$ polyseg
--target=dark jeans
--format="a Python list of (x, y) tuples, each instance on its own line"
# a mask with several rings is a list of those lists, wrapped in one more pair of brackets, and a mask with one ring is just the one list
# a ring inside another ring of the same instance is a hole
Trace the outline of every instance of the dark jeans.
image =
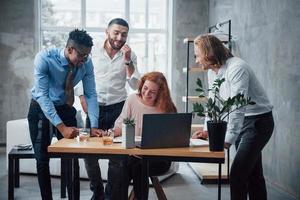
[[(142, 194), (146, 194), (147, 195), (143, 195), (147, 197), (146, 199), (148, 199), (149, 185), (149, 178), (147, 177), (142, 177), (142, 160), (139, 158), (133, 156), (129, 156), (131, 157), (128, 157), (127, 165), (128, 175), (128, 183), (127, 181), (128, 187), (131, 180), (133, 181), (133, 187), (136, 199), (142, 199)], [(163, 174), (167, 172), (171, 166), (171, 162), (169, 161), (149, 161), (148, 169), (148, 173), (149, 177), (154, 176), (158, 176)], [(144, 188), (141, 188), (142, 184), (142, 180), (145, 184), (146, 183)]]
[[(90, 188), (93, 193), (92, 199), (103, 200), (104, 198), (104, 191), (99, 164), (97, 158), (88, 158), (84, 159), (87, 172), (88, 176), (90, 180)], [(120, 194), (121, 187), (119, 187), (120, 179), (120, 174), (119, 161), (115, 159), (110, 159), (109, 164), (107, 179), (107, 184), (105, 190), (105, 199), (114, 199), (118, 200), (121, 199)], [(99, 128), (105, 130), (113, 128), (115, 120), (118, 118), (122, 110), (125, 101), (119, 103), (107, 106), (99, 106)], [(87, 117), (87, 124), (88, 128), (90, 125), (89, 120)]]
[[(49, 130), (55, 130), (56, 135), (57, 139), (62, 139), (63, 137), (61, 133), (53, 126), (51, 125), (49, 121), (45, 116), (39, 105), (35, 100), (31, 100), (28, 116), (30, 135), (34, 150), (36, 162), (38, 180), (42, 199), (52, 199), (52, 194), (50, 174), (49, 167), (49, 157), (47, 149), (51, 142), (53, 132)], [(65, 125), (70, 126), (76, 126), (76, 109), (67, 105), (61, 106), (56, 106), (55, 109)], [(70, 182), (71, 178), (71, 159), (63, 159), (64, 164), (66, 173), (64, 177), (67, 183), (68, 193), (68, 197), (71, 198), (72, 196), (71, 189), (73, 183)], [(75, 163), (75, 169), (79, 171), (78, 159)], [(75, 186), (77, 187), (77, 192), (79, 192), (79, 186)]]
[(269, 140), (273, 132), (274, 127), (274, 123), (273, 119), (272, 112), (271, 112), (260, 115), (248, 117), (245, 117), (243, 128), (236, 142), (236, 146), (237, 152), (231, 167), (230, 176), (230, 180), (231, 200), (247, 200), (247, 193), (250, 200), (267, 200), (267, 194), (264, 176), (263, 177), (262, 156), (262, 150)]

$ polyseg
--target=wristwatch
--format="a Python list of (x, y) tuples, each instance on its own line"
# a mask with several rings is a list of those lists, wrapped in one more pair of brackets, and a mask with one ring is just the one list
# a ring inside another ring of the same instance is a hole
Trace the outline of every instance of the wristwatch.
[(133, 64), (132, 60), (128, 61), (129, 62), (125, 61), (125, 65), (129, 65), (129, 66)]

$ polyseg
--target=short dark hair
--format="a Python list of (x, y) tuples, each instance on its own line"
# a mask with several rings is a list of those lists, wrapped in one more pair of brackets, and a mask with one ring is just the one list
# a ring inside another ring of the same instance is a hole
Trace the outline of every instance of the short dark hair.
[(69, 33), (69, 36), (66, 47), (74, 45), (75, 42), (75, 45), (82, 45), (86, 47), (92, 47), (93, 45), (92, 37), (84, 30), (75, 29)]
[(129, 25), (128, 24), (124, 19), (120, 18), (117, 18), (113, 19), (109, 22), (108, 27), (109, 27), (114, 24), (116, 24), (124, 26), (128, 28), (129, 30)]

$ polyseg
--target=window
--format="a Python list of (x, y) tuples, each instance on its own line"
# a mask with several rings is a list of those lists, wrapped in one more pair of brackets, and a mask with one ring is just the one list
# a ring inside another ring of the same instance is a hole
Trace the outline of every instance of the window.
[(119, 17), (126, 19), (129, 23), (130, 29), (127, 43), (129, 44), (138, 57), (138, 66), (141, 74), (155, 70), (163, 72), (167, 75), (168, 69), (168, 22), (169, 0), (84, 0), (41, 0), (40, 9), (40, 28), (41, 48), (58, 47), (64, 47), (68, 36), (69, 31), (75, 28), (84, 28), (92, 36), (95, 43), (103, 40), (105, 36), (105, 30), (109, 21), (114, 18)]

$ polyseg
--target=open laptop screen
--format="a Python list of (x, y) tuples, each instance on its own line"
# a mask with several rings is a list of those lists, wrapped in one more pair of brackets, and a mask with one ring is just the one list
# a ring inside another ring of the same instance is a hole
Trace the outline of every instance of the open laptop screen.
[(173, 114), (167, 113), (169, 114), (143, 114), (142, 138), (141, 143), (139, 147), (142, 148), (162, 148), (183, 147), (189, 147), (191, 129), (192, 113), (171, 113)]

